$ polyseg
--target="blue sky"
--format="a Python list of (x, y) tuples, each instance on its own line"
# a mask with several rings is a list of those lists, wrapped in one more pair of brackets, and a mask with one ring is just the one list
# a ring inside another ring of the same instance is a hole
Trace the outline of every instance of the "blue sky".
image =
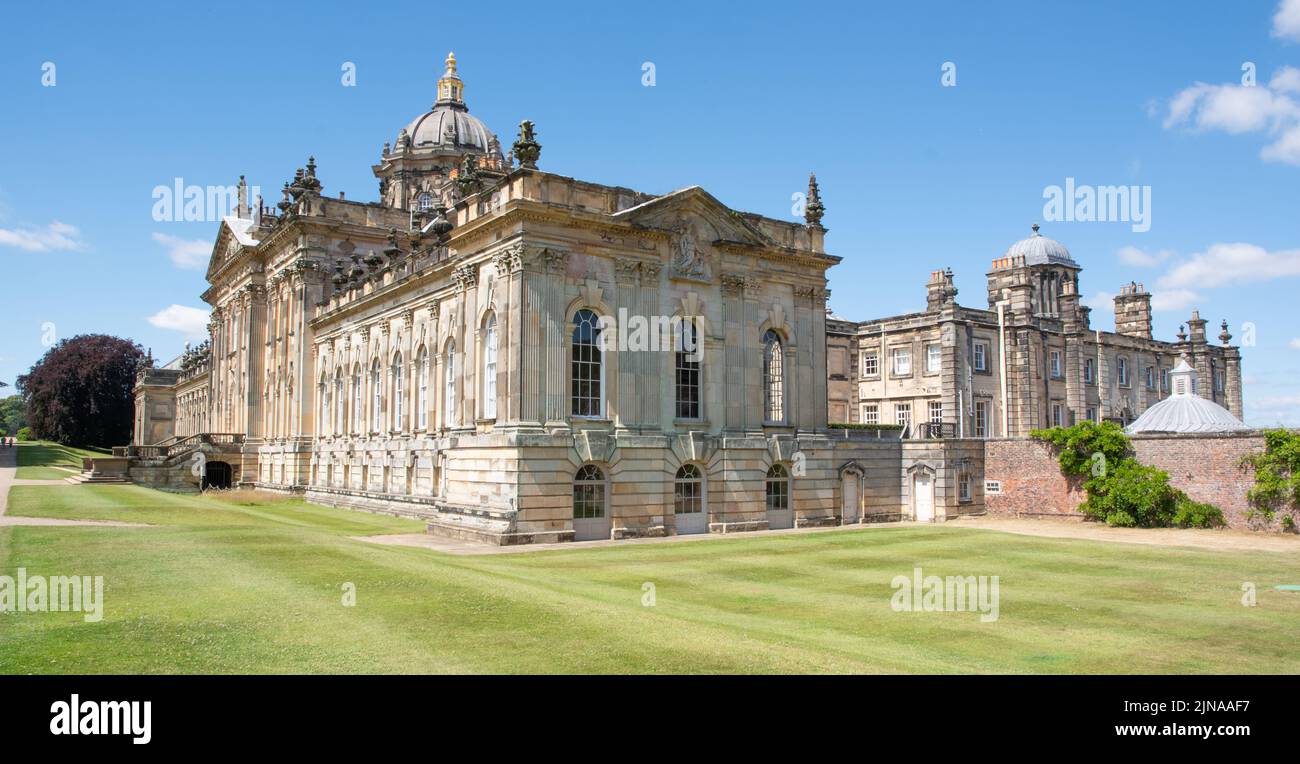
[[(1156, 336), (1170, 340), (1194, 307), (1213, 324), (1226, 317), (1239, 340), (1246, 321), (1254, 325), (1254, 344), (1243, 348), (1248, 422), (1300, 424), (1300, 323), (1292, 309), (1300, 279), (1300, 72), (1300, 0), (1225, 4), (966, 2), (723, 6), (666, 3), (572, 5), (348, 3), (9, 5), (0, 19), (0, 266), (4, 275), (0, 379), (11, 383), (43, 353), (50, 323), (59, 337), (94, 331), (132, 337), (164, 360), (179, 352), (199, 299), (215, 222), (156, 222), (152, 190), (177, 178), (198, 185), (231, 184), (243, 173), (274, 202), (280, 185), (314, 153), (326, 193), (371, 201), (378, 193), (370, 166), (403, 125), (430, 105), (446, 52), (456, 50), (470, 108), (510, 145), (520, 118), (536, 121), (544, 170), (654, 192), (700, 184), (731, 207), (791, 218), (791, 198), (816, 170), (827, 208), (828, 250), (845, 260), (829, 272), (835, 312), (859, 320), (920, 308), (929, 270), (953, 267), (963, 304), (981, 306), (988, 263), (1038, 222), (1083, 264), (1082, 287), (1098, 329), (1114, 326), (1108, 296), (1132, 279), (1156, 294)], [(1044, 221), (1044, 189), (1071, 178), (1079, 185), (1134, 185), (1151, 189), (1150, 230), (1138, 233), (1130, 223)], [(341, 86), (343, 63), (356, 64), (356, 87)], [(956, 65), (956, 86), (941, 84), (945, 61)], [(655, 85), (642, 86), (644, 62), (654, 63)], [(1243, 85), (1243, 63), (1254, 63), (1255, 87)]]

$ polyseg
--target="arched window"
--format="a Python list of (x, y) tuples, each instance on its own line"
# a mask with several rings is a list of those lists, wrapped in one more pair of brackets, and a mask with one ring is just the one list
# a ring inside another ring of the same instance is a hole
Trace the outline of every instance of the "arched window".
[(701, 371), (702, 347), (699, 342), (698, 332), (693, 322), (689, 320), (683, 320), (678, 333), (675, 354), (676, 419), (701, 419)]
[(433, 196), (428, 192), (421, 192), (417, 198), (417, 209), (420, 211), (426, 211), (432, 209), (434, 205)]
[(319, 417), (317, 421), (316, 430), (317, 436), (321, 436), (325, 435), (329, 416), (331, 411), (330, 398), (330, 391), (329, 380), (326, 372), (322, 371), (319, 386)]
[(600, 346), (601, 332), (598, 318), (592, 310), (583, 309), (576, 313), (573, 320), (574, 327), (571, 346), (571, 373), (572, 379), (571, 396), (572, 414), (577, 417), (602, 417), (604, 409), (602, 350)]
[(581, 467), (575, 475), (573, 487), (573, 518), (578, 519), (587, 519), (605, 517), (605, 479), (602, 471), (597, 466), (589, 464)]
[(698, 466), (691, 464), (685, 464), (676, 473), (674, 489), (674, 513), (679, 515), (684, 514), (695, 514), (703, 511), (703, 476)]
[(346, 426), (346, 401), (344, 375), (344, 370), (341, 368), (336, 371), (335, 386), (335, 403), (336, 409), (334, 423), (333, 434), (338, 435), (344, 433)]
[(483, 349), (483, 418), (488, 419), (495, 419), (497, 406), (497, 365), (498, 345), (497, 324), (494, 312), (488, 314), (484, 322)]
[(405, 412), (404, 407), (404, 379), (403, 360), (400, 352), (394, 356), (391, 373), (393, 380), (393, 400), (392, 405), (394, 417), (392, 427), (394, 431), (402, 431), (406, 429), (404, 416)]
[(352, 383), (353, 390), (352, 411), (352, 418), (351, 429), (354, 434), (362, 434), (362, 424), (361, 420), (363, 408), (363, 384), (361, 367), (360, 364), (355, 364)]
[(383, 399), (382, 392), (381, 365), (377, 358), (372, 364), (370, 376), (370, 382), (372, 394), (371, 432), (379, 432), (382, 428), (382, 403)]
[(764, 420), (770, 422), (785, 422), (784, 401), (783, 345), (779, 336), (774, 330), (768, 330), (763, 337), (763, 374), (764, 396)]
[(444, 422), (444, 426), (450, 427), (456, 425), (456, 360), (455, 343), (449, 341), (446, 348), (445, 361)]
[(768, 470), (766, 478), (766, 509), (770, 511), (781, 511), (789, 509), (789, 497), (790, 479), (788, 471), (783, 465), (775, 464)]
[(417, 381), (416, 414), (417, 428), (423, 430), (427, 428), (427, 421), (428, 403), (427, 392), (429, 380), (429, 361), (427, 352), (424, 346), (420, 346), (417, 355)]

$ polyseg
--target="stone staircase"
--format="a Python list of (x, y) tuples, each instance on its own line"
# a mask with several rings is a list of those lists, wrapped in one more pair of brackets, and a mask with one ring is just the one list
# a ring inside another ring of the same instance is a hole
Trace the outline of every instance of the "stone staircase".
[(75, 485), (86, 484), (129, 484), (133, 481), (125, 477), (118, 475), (110, 475), (98, 474), (92, 471), (88, 471), (64, 478), (64, 482)]

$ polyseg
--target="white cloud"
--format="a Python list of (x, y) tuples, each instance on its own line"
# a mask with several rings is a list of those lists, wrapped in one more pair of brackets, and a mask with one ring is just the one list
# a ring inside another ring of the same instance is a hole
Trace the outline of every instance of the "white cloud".
[(1137, 267), (1153, 267), (1166, 260), (1174, 254), (1169, 250), (1160, 250), (1156, 252), (1149, 252), (1133, 246), (1126, 246), (1117, 251), (1117, 255), (1124, 264)]
[(1289, 347), (1294, 350), (1300, 350), (1300, 337), (1298, 337), (1290, 340), (1288, 344)]
[(1246, 420), (1249, 424), (1265, 427), (1281, 425), (1294, 427), (1300, 425), (1300, 395), (1292, 394), (1266, 397), (1255, 400), (1247, 399), (1246, 404)]
[(1272, 36), (1300, 41), (1300, 0), (1282, 0), (1273, 19)]
[(200, 339), (207, 335), (207, 326), (209, 319), (209, 311), (202, 309), (173, 304), (148, 318), (149, 323), (158, 328), (182, 332), (187, 339)]
[(43, 252), (61, 250), (78, 250), (84, 248), (79, 229), (75, 226), (57, 221), (53, 221), (42, 229), (22, 228), (12, 229), (0, 228), (0, 246), (12, 247), (33, 252)]
[(1116, 295), (1114, 293), (1105, 291), (1098, 291), (1087, 297), (1082, 300), (1083, 304), (1088, 307), (1097, 312), (1101, 312), (1113, 309), (1113, 302)]
[(188, 240), (156, 232), (152, 234), (153, 240), (167, 249), (167, 255), (177, 267), (191, 269), (203, 268), (208, 263), (212, 250), (212, 243), (201, 240)]
[(1300, 249), (1269, 251), (1259, 246), (1246, 243), (1215, 243), (1203, 253), (1194, 254), (1189, 260), (1177, 264), (1158, 281), (1159, 286), (1166, 289), (1187, 289), (1199, 287), (1219, 287), (1267, 281), (1279, 278), (1300, 276)]
[(1261, 159), (1300, 166), (1300, 105), (1290, 95), (1300, 93), (1300, 70), (1286, 66), (1278, 70), (1267, 85), (1222, 84), (1218, 85), (1197, 82), (1181, 91), (1170, 100), (1163, 126), (1167, 129), (1185, 125), (1199, 131), (1219, 131), (1231, 134), (1262, 132), (1272, 137), (1272, 141), (1261, 150)]
[(1175, 289), (1171, 290), (1158, 290), (1153, 292), (1151, 303), (1153, 311), (1177, 311), (1184, 310), (1202, 299), (1198, 293), (1188, 289)]

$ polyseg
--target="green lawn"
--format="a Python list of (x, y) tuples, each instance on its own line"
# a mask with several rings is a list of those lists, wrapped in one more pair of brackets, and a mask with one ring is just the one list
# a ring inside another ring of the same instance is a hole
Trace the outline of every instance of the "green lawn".
[[(351, 540), (350, 535), (420, 531), (418, 522), (306, 505), (296, 500), (239, 505), (209, 497), (169, 495), (133, 486), (19, 486), (10, 493), (10, 514), (145, 522), (155, 527), (0, 527), (0, 573), (13, 576), (21, 565), (31, 575), (103, 575), (106, 583), (104, 619), (93, 624), (72, 613), (0, 613), (0, 673), (351, 672), (1269, 672), (1300, 673), (1295, 637), (1300, 630), (1300, 594), (1274, 591), (1277, 583), (1300, 583), (1300, 564), (1294, 556), (1264, 552), (1226, 553), (1021, 536), (949, 526), (884, 528), (479, 556), (453, 556)], [(1000, 575), (1000, 618), (983, 624), (975, 613), (896, 613), (890, 608), (891, 579), (920, 564), (928, 575)], [(1244, 581), (1257, 584), (1258, 606), (1240, 605)], [(342, 606), (343, 583), (356, 584), (356, 607)], [(643, 583), (655, 585), (656, 604), (643, 607)]]
[[(82, 458), (108, 455), (112, 451), (85, 449), (41, 441), (23, 442), (17, 444), (17, 462), (18, 468), (15, 476), (20, 479), (62, 479), (82, 470)], [(55, 468), (60, 466), (73, 470), (73, 472)]]

